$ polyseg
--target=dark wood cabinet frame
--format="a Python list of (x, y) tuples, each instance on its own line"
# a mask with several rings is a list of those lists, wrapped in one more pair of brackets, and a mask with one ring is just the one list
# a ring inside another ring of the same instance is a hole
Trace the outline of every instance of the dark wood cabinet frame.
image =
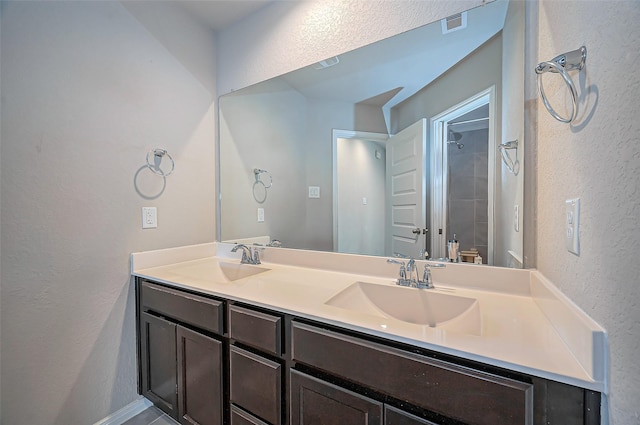
[[(138, 343), (138, 372), (139, 392), (175, 417), (183, 401), (166, 396), (168, 386), (155, 386), (148, 378), (151, 366), (145, 356), (146, 345), (164, 345), (173, 331), (177, 342), (179, 333), (202, 335), (215, 341), (221, 352), (222, 376), (214, 378), (220, 384), (219, 393), (212, 392), (214, 399), (220, 395), (222, 400), (220, 424), (243, 425), (250, 424), (263, 425), (332, 425), (330, 417), (316, 418), (323, 406), (335, 406), (332, 412), (345, 411), (357, 424), (412, 425), (508, 424), (541, 425), (600, 425), (600, 393), (429, 350), (251, 305), (176, 288), (136, 278), (136, 311)], [(156, 361), (158, 368), (168, 368), (159, 375), (173, 377), (170, 358), (175, 358), (173, 365), (178, 386), (178, 351), (169, 349)], [(348, 400), (353, 400), (355, 410), (348, 410)], [(197, 424), (182, 418), (182, 424)], [(232, 386), (243, 393), (232, 394)], [(239, 365), (234, 374), (232, 364)], [(376, 407), (368, 411), (369, 404)]]

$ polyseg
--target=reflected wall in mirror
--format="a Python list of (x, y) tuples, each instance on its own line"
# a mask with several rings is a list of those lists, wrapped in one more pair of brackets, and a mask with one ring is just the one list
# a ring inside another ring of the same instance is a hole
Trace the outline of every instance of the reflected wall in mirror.
[[(523, 231), (522, 227), (524, 158), (520, 158), (520, 172), (515, 176), (503, 165), (497, 145), (516, 138), (523, 147), (524, 93), (524, 2), (499, 0), (466, 12), (466, 26), (447, 33), (446, 23), (436, 22), (220, 97), (220, 225), (218, 238), (222, 241), (267, 243), (275, 238), (288, 248), (390, 256), (397, 252), (418, 258), (425, 249), (431, 258), (447, 257), (447, 240), (457, 238), (462, 252), (477, 249), (484, 263), (500, 266), (522, 267)], [(255, 199), (255, 169), (266, 170), (272, 178), (265, 198)]]

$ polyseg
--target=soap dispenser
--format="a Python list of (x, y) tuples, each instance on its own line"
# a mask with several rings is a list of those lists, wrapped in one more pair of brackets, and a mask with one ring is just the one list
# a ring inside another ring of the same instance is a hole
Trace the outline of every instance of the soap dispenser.
[(448, 252), (448, 258), (450, 262), (460, 262), (459, 243), (457, 239), (456, 238), (456, 234), (454, 234), (453, 239), (448, 241), (448, 246), (447, 244)]

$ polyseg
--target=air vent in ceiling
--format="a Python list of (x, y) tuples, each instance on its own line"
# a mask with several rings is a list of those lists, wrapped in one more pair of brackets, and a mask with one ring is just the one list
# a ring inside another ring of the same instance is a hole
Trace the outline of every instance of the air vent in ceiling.
[(465, 28), (466, 28), (467, 24), (467, 12), (464, 12), (453, 15), (441, 20), (442, 29), (442, 33), (445, 34)]
[(339, 59), (336, 55), (336, 57), (329, 58), (325, 60), (319, 62), (314, 65), (314, 68), (320, 70), (320, 69), (324, 69), (335, 65), (339, 63)]

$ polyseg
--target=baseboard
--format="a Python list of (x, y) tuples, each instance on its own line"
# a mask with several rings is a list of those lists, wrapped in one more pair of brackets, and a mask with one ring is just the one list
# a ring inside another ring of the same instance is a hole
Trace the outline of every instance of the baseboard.
[(142, 396), (133, 402), (127, 405), (103, 419), (95, 423), (94, 425), (120, 425), (140, 413), (153, 405), (154, 404)]

